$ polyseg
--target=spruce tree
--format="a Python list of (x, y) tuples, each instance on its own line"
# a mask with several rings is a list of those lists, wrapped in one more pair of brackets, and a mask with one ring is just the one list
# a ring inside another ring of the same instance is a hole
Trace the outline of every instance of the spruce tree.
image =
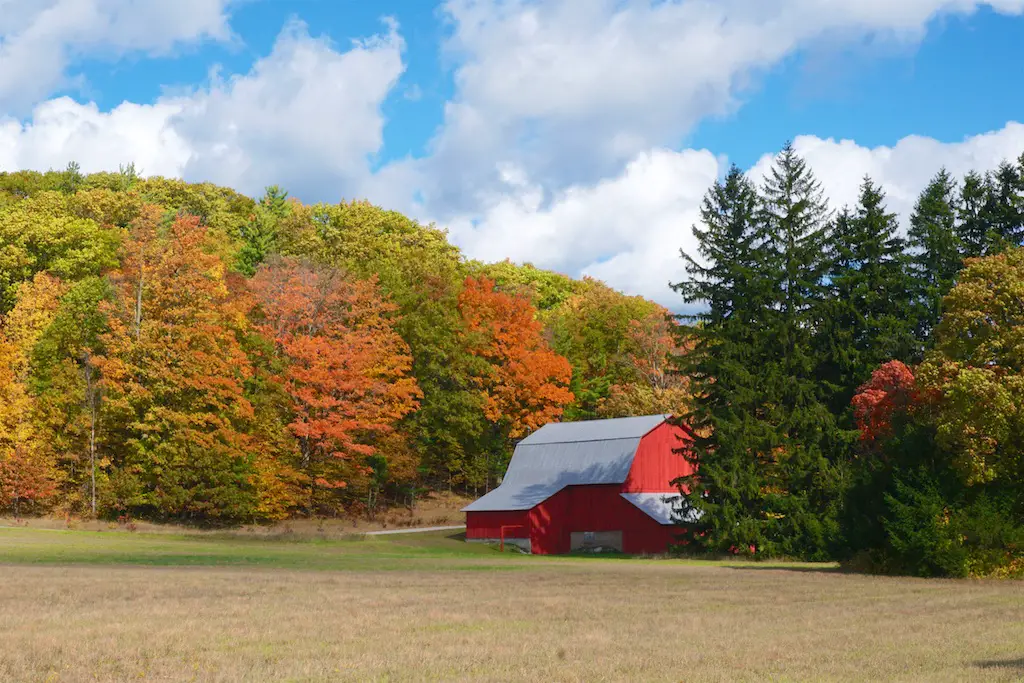
[(972, 171), (965, 176), (961, 187), (957, 210), (957, 232), (962, 248), (962, 256), (966, 258), (983, 256), (988, 253), (990, 241), (990, 228), (986, 206), (990, 192), (990, 179)]
[(831, 236), (833, 259), (828, 277), (829, 296), (822, 328), (826, 351), (824, 371), (833, 386), (832, 409), (836, 415), (848, 415), (850, 402), (858, 386), (870, 378), (873, 371), (883, 363), (894, 359), (908, 362), (919, 356), (914, 332), (915, 312), (915, 288), (896, 215), (885, 211), (883, 191), (866, 177), (861, 186), (858, 206), (853, 214), (845, 213), (834, 223)]
[(908, 234), (908, 245), (912, 254), (912, 271), (915, 279), (919, 304), (916, 333), (922, 346), (927, 346), (933, 329), (941, 317), (942, 310), (941, 306), (942, 300), (952, 287), (963, 264), (963, 246), (957, 233), (957, 214), (958, 210), (955, 181), (945, 169), (941, 169), (920, 195), (910, 219)]
[(766, 514), (773, 520), (768, 547), (772, 552), (810, 558), (827, 557), (827, 548), (836, 533), (836, 471), (833, 462), (841, 450), (843, 439), (827, 403), (827, 389), (816, 375), (822, 361), (815, 334), (824, 313), (827, 292), (823, 279), (830, 265), (827, 255), (830, 215), (819, 181), (789, 144), (778, 157), (761, 189), (762, 208), (757, 225), (761, 242), (760, 266), (775, 285), (775, 302), (764, 311), (758, 334), (762, 345), (757, 372), (765, 412), (760, 419), (772, 427), (774, 440), (769, 458), (773, 465), (766, 495)]
[(1001, 252), (1012, 246), (1020, 246), (1024, 241), (1024, 176), (1019, 165), (1003, 161), (990, 177), (984, 211), (991, 244), (991, 252)]
[(768, 519), (764, 516), (767, 458), (773, 441), (771, 431), (758, 417), (762, 412), (758, 373), (761, 362), (758, 329), (764, 311), (771, 305), (771, 282), (765, 278), (758, 256), (758, 197), (753, 184), (733, 165), (724, 180), (715, 184), (704, 198), (701, 214), (703, 227), (693, 226), (699, 258), (683, 253), (689, 280), (673, 286), (686, 303), (700, 306), (699, 312), (688, 317), (693, 324), (683, 329), (693, 349), (680, 358), (680, 370), (689, 377), (695, 398), (691, 414), (683, 417), (695, 430), (697, 435), (689, 455), (699, 467), (699, 475), (679, 482), (691, 506), (704, 514), (696, 521), (684, 514), (681, 520), (684, 540), (712, 552), (765, 546)]

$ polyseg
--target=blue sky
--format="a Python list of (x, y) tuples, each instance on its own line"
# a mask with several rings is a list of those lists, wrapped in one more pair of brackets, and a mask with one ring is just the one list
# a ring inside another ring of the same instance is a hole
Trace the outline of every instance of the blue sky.
[(135, 161), (144, 172), (219, 182), (252, 194), (279, 183), (306, 202), (362, 197), (445, 227), (468, 257), (528, 261), (574, 275), (589, 274), (672, 306), (668, 283), (682, 277), (676, 251), (690, 248), (701, 195), (731, 161), (759, 176), (781, 144), (791, 139), (808, 159), (836, 206), (851, 201), (860, 178), (868, 172), (888, 190), (890, 206), (905, 218), (918, 191), (941, 164), (956, 173), (987, 168), (1024, 150), (1024, 61), (1018, 57), (1024, 31), (1024, 0), (718, 0), (379, 0), (181, 0), (138, 4), (125, 0), (9, 0), (0, 23), (0, 169), (61, 167), (73, 158), (89, 171)]

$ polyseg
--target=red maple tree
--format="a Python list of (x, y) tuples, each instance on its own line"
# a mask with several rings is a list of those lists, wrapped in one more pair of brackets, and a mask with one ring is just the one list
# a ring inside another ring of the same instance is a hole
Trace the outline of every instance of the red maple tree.
[(259, 303), (260, 330), (272, 341), (285, 366), (276, 377), (292, 400), (293, 417), (288, 426), (298, 441), (301, 460), (298, 466), (308, 480), (309, 512), (326, 502), (320, 494), (346, 487), (346, 464), (375, 453), (374, 441), (393, 430), (394, 424), (417, 407), (421, 393), (411, 371), (412, 359), (407, 345), (394, 329), (395, 306), (384, 299), (375, 280), (353, 280), (335, 269), (314, 266), (291, 259), (278, 259), (261, 268), (250, 283)]
[(892, 433), (894, 415), (913, 409), (920, 399), (913, 371), (900, 361), (890, 361), (873, 372), (870, 380), (861, 386), (852, 400), (855, 420), (861, 435), (861, 440), (870, 446), (875, 444)]

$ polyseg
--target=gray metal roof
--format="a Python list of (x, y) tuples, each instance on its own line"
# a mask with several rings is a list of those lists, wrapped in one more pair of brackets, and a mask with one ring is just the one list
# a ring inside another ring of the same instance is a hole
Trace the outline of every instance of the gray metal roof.
[(469, 511), (526, 510), (545, 500), (566, 486), (592, 484), (621, 484), (626, 480), (641, 438), (665, 420), (667, 415), (553, 424), (546, 425), (519, 443), (515, 450), (501, 485), (463, 509)]
[(521, 445), (530, 445), (584, 441), (600, 441), (604, 440), (642, 437), (667, 419), (670, 415), (653, 415), (649, 416), (620, 418), (546, 424), (520, 442)]
[[(621, 496), (661, 524), (673, 524), (678, 518), (683, 517), (682, 511), (683, 497), (678, 493), (620, 493)], [(700, 516), (699, 512), (691, 509), (685, 516), (686, 521), (696, 521)]]

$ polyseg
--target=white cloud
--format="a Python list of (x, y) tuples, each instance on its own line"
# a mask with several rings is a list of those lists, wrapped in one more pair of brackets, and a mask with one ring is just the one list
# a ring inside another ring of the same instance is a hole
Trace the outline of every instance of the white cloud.
[(184, 170), (185, 177), (213, 180), (247, 192), (259, 192), (267, 184), (280, 183), (302, 197), (339, 199), (345, 189), (367, 174), (368, 157), (382, 147), (384, 119), (379, 108), (404, 71), (402, 56), (404, 44), (393, 21), (388, 23), (388, 34), (353, 43), (347, 52), (338, 52), (325, 40), (310, 38), (303, 24), (293, 23), (284, 28), (270, 56), (256, 63), (249, 74), (232, 78), (184, 100), (183, 112), (172, 120), (173, 127), (188, 141), (193, 151)]
[(165, 101), (150, 105), (124, 103), (109, 112), (100, 112), (95, 104), (79, 104), (66, 96), (41, 103), (34, 109), (32, 119), (25, 124), (13, 119), (0, 120), (0, 170), (64, 168), (69, 161), (78, 160), (85, 172), (116, 170), (119, 165), (134, 161), (139, 169), (148, 175), (180, 176), (190, 153), (187, 143), (169, 124), (170, 118), (181, 110), (181, 104), (176, 101)]
[[(864, 148), (849, 140), (822, 139), (812, 136), (799, 136), (793, 142), (795, 150), (805, 158), (821, 181), (826, 194), (836, 208), (856, 203), (861, 182), (866, 174), (882, 185), (887, 194), (887, 205), (906, 223), (921, 191), (942, 165), (955, 177), (960, 177), (971, 170), (991, 170), (1004, 160), (1014, 161), (1024, 150), (1024, 123), (1009, 122), (1003, 129), (970, 137), (958, 143), (944, 143), (931, 138), (913, 135), (901, 139), (893, 147)], [(750, 171), (751, 177), (762, 178), (775, 155), (765, 154)]]
[(536, 182), (552, 192), (576, 183), (590, 183), (616, 173), (639, 152), (656, 147), (676, 147), (700, 119), (736, 110), (742, 96), (763, 72), (804, 48), (831, 46), (866, 35), (896, 41), (917, 41), (930, 20), (942, 14), (971, 12), (984, 5), (1006, 12), (1024, 11), (1024, 0), (723, 0), (629, 0), (448, 0), (444, 6), (453, 30), (446, 49), (457, 62), (455, 98), (446, 106), (444, 126), (433, 142), (429, 158), (399, 162), (405, 176), (414, 177), (433, 214), (469, 212), (501, 183), (499, 165), (511, 162), (525, 169)]
[(0, 0), (0, 108), (19, 114), (58, 87), (68, 84), (67, 71), (70, 61), (81, 56), (117, 57), (136, 50), (151, 55), (166, 54), (178, 45), (205, 39), (226, 40), (231, 37), (226, 8), (233, 0), (185, 0), (136, 2), (132, 0)]
[[(525, 179), (520, 168), (509, 174), (506, 195), (495, 199), (477, 222), (465, 217), (451, 223), (452, 237), (471, 257), (495, 260), (506, 257), (573, 274), (590, 274), (627, 293), (644, 295), (678, 311), (682, 303), (667, 285), (685, 279), (679, 249), (696, 254), (692, 226), (699, 222), (700, 203), (707, 189), (725, 170), (725, 162), (707, 151), (659, 149), (639, 154), (619, 176), (590, 185), (575, 185), (554, 195), (548, 204), (542, 203), (543, 190)], [(892, 147), (864, 148), (849, 140), (837, 142), (804, 135), (795, 139), (794, 146), (807, 159), (834, 206), (856, 202), (858, 186), (867, 173), (887, 191), (889, 208), (907, 218), (920, 191), (942, 165), (957, 177), (972, 169), (987, 170), (1024, 152), (1024, 125), (1012, 122), (1002, 129), (950, 144), (916, 136), (906, 137)], [(754, 179), (762, 178), (774, 155), (766, 155), (749, 172)]]
[(355, 43), (345, 52), (336, 51), (326, 40), (310, 38), (304, 25), (292, 22), (282, 31), (270, 55), (256, 62), (249, 73), (222, 80), (188, 94), (162, 98), (152, 105), (122, 104), (108, 112), (100, 112), (95, 104), (79, 104), (66, 97), (39, 103), (28, 122), (0, 118), (0, 169), (41, 169), (64, 167), (69, 160), (79, 160), (84, 171), (110, 170), (134, 160), (141, 172), (217, 182), (256, 195), (268, 184), (279, 183), (305, 198), (340, 197), (347, 186), (368, 173), (367, 158), (382, 145), (383, 120), (379, 107), (403, 71), (402, 52), (404, 45), (395, 25), (389, 24), (387, 34)]

